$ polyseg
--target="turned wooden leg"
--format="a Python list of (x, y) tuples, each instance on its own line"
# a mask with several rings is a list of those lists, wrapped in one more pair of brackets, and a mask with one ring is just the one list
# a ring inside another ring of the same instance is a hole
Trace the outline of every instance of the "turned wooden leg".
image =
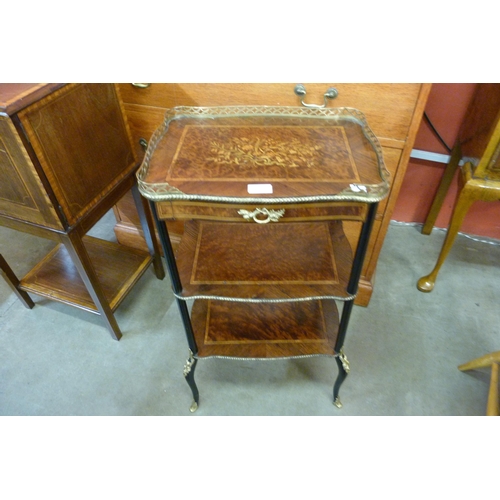
[(490, 383), (489, 388), (486, 415), (489, 416), (499, 416), (500, 411), (499, 402), (499, 390), (498, 386), (499, 374), (500, 351), (496, 351), (480, 357), (463, 364), (458, 367), (458, 370), (465, 371), (489, 367), (491, 367)]
[(473, 202), (475, 201), (474, 190), (470, 189), (466, 185), (458, 192), (445, 240), (434, 268), (429, 274), (420, 278), (417, 284), (417, 288), (423, 292), (430, 292), (433, 290), (437, 276), (442, 265), (447, 257), (456, 237), (464, 218)]
[(14, 273), (1, 254), (0, 255), (0, 270), (6, 281), (23, 304), (23, 305), (29, 309), (33, 308), (35, 304), (27, 293), (19, 288), (20, 283), (17, 277)]
[(105, 296), (101, 285), (90, 258), (82, 240), (83, 236), (77, 229), (69, 234), (62, 237), (62, 240), (87, 289), (99, 312), (110, 332), (113, 339), (119, 340), (122, 335), (110, 306), (108, 301)]
[(459, 164), (461, 157), (461, 148), (457, 143), (452, 151), (450, 160), (446, 167), (442, 177), (437, 191), (422, 229), (422, 234), (429, 235), (432, 230), (452, 181)]
[(491, 369), (491, 374), (489, 390), (488, 401), (487, 405), (486, 416), (499, 416), (500, 411), (499, 404), (498, 382), (499, 372), (499, 366), (497, 363), (493, 363)]

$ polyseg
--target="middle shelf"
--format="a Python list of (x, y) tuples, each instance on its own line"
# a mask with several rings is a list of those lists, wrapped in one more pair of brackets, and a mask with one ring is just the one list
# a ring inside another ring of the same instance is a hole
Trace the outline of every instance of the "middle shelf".
[(299, 301), (303, 299), (336, 298), (340, 300), (352, 300), (353, 296), (346, 291), (353, 260), (353, 252), (343, 230), (342, 221), (326, 221), (260, 224), (202, 221), (186, 221), (184, 234), (176, 253), (177, 265), (182, 284), (181, 299), (209, 298), (214, 299), (229, 299), (254, 302), (271, 301)]

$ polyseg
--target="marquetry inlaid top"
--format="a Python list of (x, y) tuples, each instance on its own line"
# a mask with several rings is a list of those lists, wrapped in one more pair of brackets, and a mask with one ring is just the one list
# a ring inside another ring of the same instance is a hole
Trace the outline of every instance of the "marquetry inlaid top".
[(183, 107), (169, 110), (162, 125), (151, 138), (146, 155), (138, 175), (139, 185), (143, 196), (156, 201), (179, 199), (225, 201), (266, 201), (270, 202), (328, 200), (380, 201), (388, 192), (388, 177), (379, 143), (360, 112), (349, 108), (316, 109), (285, 107), (230, 107), (196, 108)]

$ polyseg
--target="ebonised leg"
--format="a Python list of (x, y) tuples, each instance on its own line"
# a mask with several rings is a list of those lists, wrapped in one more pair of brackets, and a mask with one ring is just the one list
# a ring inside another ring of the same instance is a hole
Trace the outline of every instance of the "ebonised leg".
[(343, 407), (339, 397), (339, 393), (340, 387), (349, 373), (349, 363), (343, 351), (343, 345), (352, 310), (355, 301), (351, 300), (344, 303), (339, 328), (339, 333), (335, 347), (335, 351), (337, 354), (335, 358), (338, 366), (339, 373), (334, 385), (333, 398), (333, 403), (339, 408)]
[[(184, 368), (184, 375), (188, 384), (192, 391), (194, 400), (190, 408), (191, 413), (197, 410), (199, 402), (199, 393), (194, 378), (194, 371), (197, 361), (196, 357), (197, 349), (189, 313), (186, 302), (176, 297), (190, 351), (190, 355)], [(172, 286), (174, 293), (178, 295), (182, 294), (182, 285), (176, 264), (175, 257), (166, 226), (164, 221), (159, 220), (155, 205), (151, 201), (150, 206), (157, 228), (161, 244), (163, 249)]]
[[(369, 206), (366, 219), (362, 226), (359, 239), (347, 288), (348, 293), (355, 295), (357, 292), (363, 264), (366, 253), (371, 232), (379, 203), (374, 203)], [(333, 401), (336, 406), (340, 408), (342, 407), (339, 397), (339, 390), (349, 371), (349, 363), (343, 351), (343, 346), (350, 318), (354, 304), (354, 300), (344, 302), (337, 340), (335, 345), (336, 359), (339, 371), (337, 379), (334, 385), (333, 397)]]
[(339, 408), (343, 407), (339, 397), (339, 391), (341, 386), (348, 374), (350, 369), (348, 360), (342, 350), (341, 350), (338, 356), (335, 358), (338, 366), (339, 373), (334, 386), (333, 395), (333, 404)]
[(196, 411), (198, 407), (199, 401), (199, 393), (194, 378), (194, 371), (197, 363), (197, 359), (194, 356), (192, 351), (189, 351), (189, 356), (184, 367), (184, 375), (188, 384), (191, 389), (193, 396), (193, 402), (190, 408), (190, 412), (192, 413)]

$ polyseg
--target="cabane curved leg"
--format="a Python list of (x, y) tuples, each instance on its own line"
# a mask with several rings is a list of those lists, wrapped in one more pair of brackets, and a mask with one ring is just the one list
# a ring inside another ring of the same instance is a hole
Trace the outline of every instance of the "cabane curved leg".
[(186, 362), (183, 373), (188, 384), (191, 389), (193, 396), (193, 402), (190, 408), (190, 412), (193, 413), (197, 410), (199, 403), (199, 392), (194, 379), (194, 371), (197, 363), (197, 359), (194, 356), (192, 351), (189, 351), (189, 357)]
[(436, 193), (422, 229), (422, 234), (428, 235), (431, 234), (433, 228), (451, 184), (456, 172), (459, 167), (459, 163), (462, 157), (460, 145), (457, 143), (453, 148), (450, 160), (446, 167), (440, 182)]
[(333, 396), (333, 404), (339, 408), (342, 408), (342, 404), (339, 397), (339, 391), (341, 386), (348, 374), (350, 370), (349, 362), (342, 349), (336, 358), (335, 357), (338, 367), (339, 372), (338, 376), (334, 385)]
[(417, 287), (421, 292), (430, 292), (433, 290), (437, 276), (441, 267), (449, 253), (457, 235), (461, 225), (471, 205), (475, 200), (474, 191), (466, 185), (458, 192), (454, 208), (444, 242), (434, 268), (428, 275), (422, 277), (418, 280)]

